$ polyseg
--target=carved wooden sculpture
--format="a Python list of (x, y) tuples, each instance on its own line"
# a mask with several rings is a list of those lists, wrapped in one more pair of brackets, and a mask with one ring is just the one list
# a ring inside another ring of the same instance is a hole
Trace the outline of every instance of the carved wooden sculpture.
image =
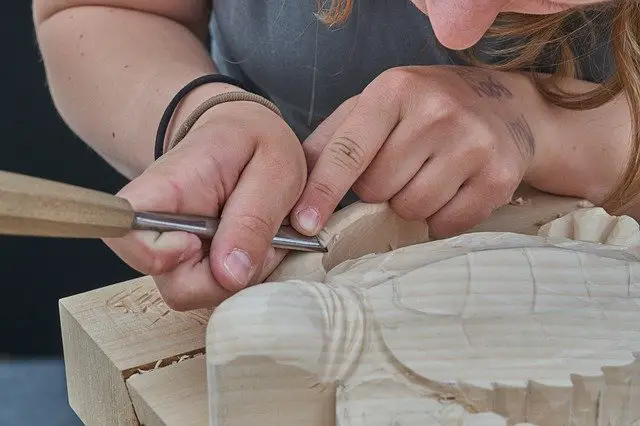
[[(532, 283), (524, 273), (512, 275), (504, 285), (504, 265), (528, 265), (521, 251), (493, 246), (493, 251), (507, 254), (493, 263), (488, 251), (474, 251), (465, 256), (462, 249), (484, 241), (495, 244), (490, 237), (465, 236), (446, 242), (430, 242), (424, 223), (402, 221), (383, 205), (357, 205), (336, 213), (322, 236), (331, 246), (328, 255), (290, 253), (266, 284), (244, 291), (221, 306), (208, 323), (212, 309), (176, 313), (165, 305), (150, 276), (118, 283), (61, 299), (60, 314), (70, 404), (86, 425), (204, 426), (255, 425), (420, 425), (506, 424), (522, 420), (523, 411), (530, 422), (545, 425), (565, 416), (567, 403), (575, 420), (572, 425), (631, 425), (637, 400), (631, 352), (638, 339), (633, 318), (637, 282), (602, 281), (604, 276), (625, 277), (619, 266), (628, 262), (632, 274), (636, 263), (611, 257), (609, 252), (632, 256), (636, 248), (610, 247), (582, 254), (580, 259), (602, 266), (597, 275), (590, 266), (590, 297), (585, 297), (586, 287), (567, 280), (578, 267), (546, 269), (536, 262), (530, 270), (546, 271), (547, 283), (536, 274), (540, 298), (535, 302), (543, 323), (529, 316)], [(523, 187), (517, 192), (514, 203), (503, 207), (471, 232), (494, 232), (504, 241), (504, 232), (517, 233), (535, 260), (549, 261), (552, 246), (534, 247), (526, 236), (544, 233), (556, 237), (585, 238), (614, 245), (636, 244), (637, 224), (628, 218), (610, 218), (578, 199), (550, 195)], [(564, 347), (539, 343), (551, 317), (547, 311), (567, 305), (573, 310), (554, 310), (555, 319), (575, 313), (575, 306), (593, 306), (599, 302), (608, 319), (597, 321), (580, 309), (581, 328), (572, 327), (568, 321), (551, 330), (571, 338)], [(460, 304), (460, 283), (465, 270), (476, 280), (465, 306)], [(567, 245), (556, 263), (561, 267), (577, 256), (576, 242), (553, 239)], [(599, 365), (593, 348), (593, 336), (609, 339)], [(431, 253), (406, 264), (405, 250)], [(485, 308), (497, 309), (503, 316), (510, 305), (510, 321), (489, 315)], [(548, 296), (555, 288), (575, 291), (567, 297)], [(397, 273), (396, 283), (381, 275), (382, 268)], [(519, 336), (528, 336), (529, 347), (513, 345)], [(438, 252), (450, 258), (428, 264)], [(538, 421), (531, 413), (559, 416)], [(403, 329), (414, 334), (408, 342), (399, 331)], [(413, 279), (428, 270), (428, 279)], [(557, 369), (544, 369), (543, 361)], [(546, 410), (554, 400), (558, 408)], [(513, 356), (523, 356), (519, 366)], [(442, 292), (457, 290), (445, 298)], [(395, 289), (395, 299), (386, 297)], [(587, 228), (574, 225), (588, 222)], [(207, 326), (209, 345), (205, 347)]]
[[(538, 236), (507, 232), (476, 232), (441, 241), (429, 241), (426, 225), (395, 222), (383, 205), (344, 212), (328, 231), (330, 254), (296, 254), (283, 263), (266, 284), (247, 289), (222, 304), (213, 313), (208, 325), (206, 350), (210, 424), (214, 426), (358, 426), (495, 425), (532, 424), (540, 426), (640, 425), (640, 333), (640, 234), (637, 222), (627, 217), (611, 217), (599, 208), (579, 209), (540, 228)], [(362, 235), (374, 236), (374, 241), (361, 241)], [(362, 250), (383, 253), (360, 256)]]

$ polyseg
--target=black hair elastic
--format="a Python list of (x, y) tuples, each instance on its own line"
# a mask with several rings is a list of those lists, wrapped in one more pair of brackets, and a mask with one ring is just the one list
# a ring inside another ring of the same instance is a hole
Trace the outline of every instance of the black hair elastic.
[(199, 77), (191, 81), (178, 91), (166, 108), (161, 119), (156, 133), (154, 158), (157, 160), (164, 154), (164, 142), (166, 137), (166, 133), (172, 116), (179, 103), (189, 92), (198, 87), (210, 83), (224, 83), (236, 86), (244, 90), (249, 91), (242, 82), (227, 76), (220, 74), (212, 74)]

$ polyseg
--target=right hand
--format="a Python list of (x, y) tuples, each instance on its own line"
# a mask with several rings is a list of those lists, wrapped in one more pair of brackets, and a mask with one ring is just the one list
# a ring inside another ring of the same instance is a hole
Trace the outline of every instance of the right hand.
[(213, 307), (244, 287), (263, 281), (281, 261), (286, 252), (272, 248), (271, 240), (301, 194), (306, 182), (306, 162), (300, 142), (288, 125), (268, 108), (253, 102), (231, 102), (214, 106), (198, 122), (180, 143), (122, 189), (117, 195), (128, 200), (136, 211), (155, 211), (221, 217), (221, 222), (209, 250), (196, 235), (182, 232), (159, 233), (147, 231), (135, 231), (122, 238), (105, 240), (106, 244), (127, 264), (141, 273), (153, 276), (162, 297), (170, 308), (180, 311)]

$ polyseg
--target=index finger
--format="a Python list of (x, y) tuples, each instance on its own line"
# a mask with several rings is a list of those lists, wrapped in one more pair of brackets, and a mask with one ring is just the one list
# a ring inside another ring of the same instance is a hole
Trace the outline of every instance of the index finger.
[(343, 122), (332, 135), (320, 154), (308, 178), (306, 186), (301, 197), (293, 210), (291, 221), (298, 231), (307, 235), (315, 235), (324, 225), (339, 203), (351, 187), (374, 159), (377, 153), (393, 130), (400, 119), (400, 108), (392, 102), (385, 105), (370, 101), (364, 96), (360, 96), (356, 104)]

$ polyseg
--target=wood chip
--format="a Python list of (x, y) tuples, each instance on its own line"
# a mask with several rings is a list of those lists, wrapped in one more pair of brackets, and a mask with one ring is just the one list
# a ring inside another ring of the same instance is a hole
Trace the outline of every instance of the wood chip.
[(587, 200), (582, 200), (578, 202), (578, 207), (581, 208), (588, 208), (595, 207), (595, 205)]
[(514, 200), (512, 199), (509, 204), (514, 205), (525, 205), (530, 204), (530, 200), (526, 200), (521, 197), (518, 197), (518, 198)]

